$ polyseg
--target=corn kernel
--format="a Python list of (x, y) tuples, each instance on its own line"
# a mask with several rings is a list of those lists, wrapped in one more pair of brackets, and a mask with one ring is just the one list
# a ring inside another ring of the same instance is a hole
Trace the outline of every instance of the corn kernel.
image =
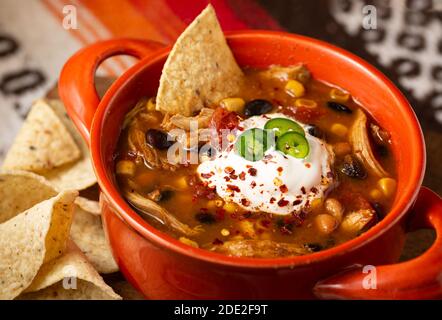
[(251, 221), (243, 220), (241, 221), (239, 221), (239, 227), (244, 235), (252, 238), (256, 236), (254, 225)]
[(235, 135), (231, 134), (229, 134), (227, 135), (227, 139), (229, 142), (233, 142), (235, 139), (236, 138)]
[(349, 98), (350, 95), (347, 93), (338, 89), (334, 88), (330, 91), (330, 95), (331, 99), (332, 99), (339, 102), (347, 102)]
[(342, 124), (338, 123), (336, 123), (332, 125), (330, 131), (331, 129), (331, 132), (340, 137), (344, 137), (346, 136), (348, 132), (348, 128)]
[(374, 200), (378, 200), (382, 198), (383, 194), (378, 189), (374, 189), (370, 191), (370, 197)]
[(156, 109), (155, 99), (154, 98), (150, 98), (148, 101), (146, 106), (148, 111), (155, 111)]
[(283, 184), (282, 180), (276, 177), (277, 178), (274, 178), (273, 182), (275, 186), (279, 187), (280, 186)]
[(181, 242), (192, 247), (199, 248), (199, 247), (198, 243), (185, 237), (180, 237), (179, 240)]
[(300, 98), (302, 99), (297, 99), (295, 102), (295, 106), (298, 107), (303, 107), (311, 109), (313, 109), (317, 107), (317, 103), (313, 100), (308, 99), (304, 99)]
[(300, 82), (295, 80), (289, 80), (286, 85), (285, 88), (286, 92), (292, 96), (296, 97), (300, 97), (304, 95), (305, 91), (304, 85)]
[(224, 204), (223, 208), (226, 212), (230, 214), (235, 212), (236, 208), (236, 205), (235, 204), (231, 202), (228, 202)]
[(393, 195), (396, 189), (396, 184), (397, 186), (396, 180), (391, 178), (382, 178), (378, 181), (378, 185), (383, 194), (387, 197), (389, 197)]
[(221, 235), (224, 236), (229, 236), (230, 235), (230, 231), (227, 229), (223, 228), (221, 231)]
[(116, 173), (120, 175), (124, 175), (133, 176), (135, 172), (135, 163), (129, 160), (122, 160), (118, 162), (116, 166)]
[(175, 181), (175, 186), (180, 189), (184, 189), (188, 187), (187, 181), (185, 176), (183, 176), (181, 177)]
[(227, 110), (233, 112), (242, 113), (243, 109), (244, 109), (245, 101), (241, 98), (226, 98), (222, 100), (221, 99), (220, 105)]
[(314, 210), (318, 208), (322, 205), (322, 198), (318, 198), (316, 199), (315, 199), (311, 202), (310, 207), (313, 211)]

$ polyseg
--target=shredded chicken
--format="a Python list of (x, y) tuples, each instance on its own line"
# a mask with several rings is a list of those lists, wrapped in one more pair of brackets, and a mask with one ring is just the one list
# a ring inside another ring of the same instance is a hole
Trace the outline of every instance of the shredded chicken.
[(187, 236), (194, 236), (198, 234), (204, 230), (201, 226), (197, 226), (193, 228), (184, 223), (183, 223), (165, 209), (153, 201), (142, 196), (138, 193), (134, 191), (125, 189), (124, 192), (124, 196), (128, 202), (134, 206), (140, 212), (156, 219), (161, 223), (169, 227), (174, 230)]
[(191, 117), (187, 117), (183, 115), (179, 114), (174, 115), (169, 118), (165, 121), (163, 121), (162, 125), (165, 130), (170, 130), (175, 127), (183, 129), (187, 131), (191, 129), (191, 124), (193, 120), (198, 125), (197, 127), (198, 129), (203, 128), (207, 128), (214, 111), (213, 109), (207, 108), (202, 108), (198, 115)]
[(356, 112), (356, 118), (351, 129), (350, 134), (350, 141), (352, 144), (354, 153), (363, 164), (364, 164), (365, 168), (374, 174), (379, 177), (383, 177), (388, 176), (388, 174), (374, 156), (370, 143), (367, 131), (367, 118), (365, 114), (362, 110), (358, 109)]
[(309, 70), (302, 64), (287, 67), (277, 66), (272, 66), (271, 68), (264, 70), (260, 73), (263, 77), (268, 78), (273, 78), (278, 79), (282, 81), (286, 81), (290, 79), (298, 80), (303, 83), (307, 82), (311, 76)]
[(213, 245), (210, 250), (232, 256), (240, 257), (269, 258), (293, 256), (304, 255), (312, 252), (307, 248), (300, 245), (289, 243), (280, 243), (269, 240), (234, 240), (225, 242), (221, 245)]
[(350, 212), (345, 215), (341, 223), (340, 228), (346, 232), (356, 235), (366, 230), (370, 227), (377, 222), (377, 218), (376, 213), (373, 209), (360, 209), (355, 211)]
[(161, 168), (166, 170), (175, 171), (177, 168), (177, 164), (173, 164), (167, 159), (167, 155), (163, 154), (159, 154), (155, 149), (147, 144), (145, 134), (142, 130), (138, 129), (137, 126), (130, 126), (128, 134), (128, 143), (131, 150), (141, 157), (146, 165), (151, 168)]
[(144, 110), (145, 110), (146, 102), (146, 101), (147, 100), (143, 99), (139, 101), (132, 110), (127, 113), (124, 119), (123, 125), (123, 129), (124, 129), (131, 124), (137, 115)]

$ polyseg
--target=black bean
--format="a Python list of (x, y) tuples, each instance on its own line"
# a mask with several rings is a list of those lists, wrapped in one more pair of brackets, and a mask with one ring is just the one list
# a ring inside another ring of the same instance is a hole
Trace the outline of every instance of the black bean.
[(161, 190), (160, 197), (159, 201), (166, 201), (172, 198), (172, 197), (174, 193), (174, 191), (172, 190), (163, 190), (162, 192)]
[(350, 114), (352, 113), (352, 110), (350, 108), (343, 104), (335, 102), (336, 101), (328, 101), (327, 104), (328, 107), (336, 111), (341, 112), (347, 113)]
[(371, 204), (376, 213), (377, 217), (378, 220), (382, 220), (382, 219), (385, 215), (384, 209), (382, 205), (381, 204), (377, 202), (376, 202), (371, 203)]
[(247, 102), (245, 106), (244, 111), (245, 116), (249, 116), (248, 117), (257, 115), (261, 115), (270, 112), (273, 107), (272, 103), (266, 100), (261, 99), (258, 99)]
[(341, 169), (341, 172), (348, 176), (352, 178), (361, 179), (365, 179), (367, 175), (365, 170), (363, 166), (354, 156), (350, 155), (346, 155), (344, 158), (344, 162)]
[(195, 219), (201, 223), (206, 224), (211, 224), (215, 222), (216, 222), (216, 218), (211, 213), (205, 212), (200, 212), (195, 215)]
[(175, 143), (170, 138), (168, 134), (160, 130), (154, 129), (148, 129), (146, 133), (146, 139), (148, 144), (153, 147), (160, 150), (164, 150), (167, 149)]
[(311, 135), (318, 138), (323, 139), (325, 139), (325, 133), (315, 125), (311, 124), (309, 126), (308, 124), (307, 132)]

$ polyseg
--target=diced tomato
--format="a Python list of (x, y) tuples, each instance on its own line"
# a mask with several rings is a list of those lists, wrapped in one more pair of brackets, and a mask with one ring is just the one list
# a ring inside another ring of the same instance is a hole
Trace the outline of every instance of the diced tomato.
[(293, 117), (297, 120), (304, 123), (309, 123), (319, 118), (324, 115), (324, 111), (320, 110), (317, 108), (295, 107), (290, 107), (283, 109), (283, 113), (289, 116)]
[(238, 114), (234, 112), (230, 112), (223, 108), (219, 107), (215, 110), (215, 111), (211, 118), (210, 127), (216, 129), (217, 133), (220, 134), (223, 129), (233, 130), (237, 128), (239, 124), (239, 119)]

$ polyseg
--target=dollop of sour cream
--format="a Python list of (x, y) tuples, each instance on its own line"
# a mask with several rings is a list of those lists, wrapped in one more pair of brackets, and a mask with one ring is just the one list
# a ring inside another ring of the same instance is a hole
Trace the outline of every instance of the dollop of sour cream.
[(323, 141), (309, 134), (307, 130), (308, 126), (298, 123), (305, 129), (305, 135), (310, 147), (309, 155), (303, 159), (296, 158), (286, 155), (272, 147), (265, 152), (263, 159), (256, 161), (248, 161), (237, 153), (234, 147), (235, 140), (245, 130), (253, 128), (264, 128), (265, 123), (272, 118), (290, 118), (280, 113), (275, 113), (251, 117), (241, 122), (236, 137), (225, 150), (219, 153), (214, 159), (205, 161), (198, 166), (197, 171), (201, 179), (207, 182), (208, 186), (216, 189), (217, 194), (227, 202), (231, 201), (252, 212), (266, 212), (281, 215), (285, 215), (307, 209), (314, 200), (323, 197), (325, 192), (334, 185), (331, 167), (334, 160), (334, 155), (329, 146)]

